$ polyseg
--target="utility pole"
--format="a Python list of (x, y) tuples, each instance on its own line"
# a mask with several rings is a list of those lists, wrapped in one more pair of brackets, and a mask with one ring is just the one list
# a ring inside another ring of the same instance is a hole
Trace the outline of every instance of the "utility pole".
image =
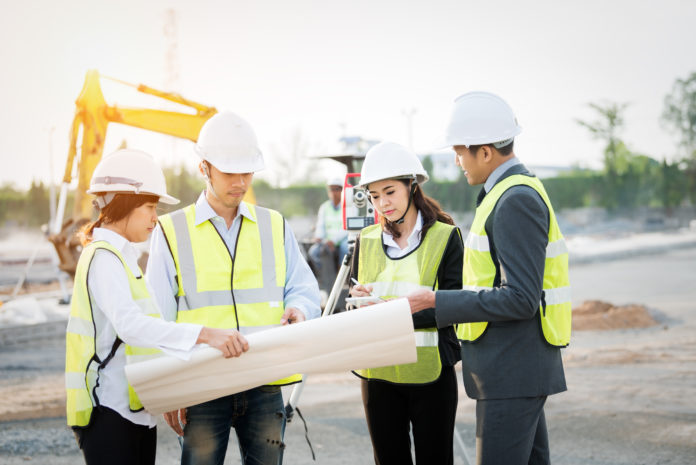
[(49, 200), (50, 204), (49, 207), (50, 211), (49, 228), (49, 233), (54, 233), (50, 228), (55, 228), (54, 224), (56, 215), (56, 197), (54, 181), (53, 164), (53, 134), (55, 130), (55, 126), (51, 126), (48, 131), (49, 153)]
[[(173, 91), (178, 87), (179, 81), (178, 39), (177, 13), (174, 8), (170, 8), (165, 11), (165, 19), (163, 29), (166, 47), (165, 56), (165, 89), (168, 91)], [(170, 143), (170, 159), (173, 160), (176, 156), (178, 139), (172, 136), (168, 138)]]

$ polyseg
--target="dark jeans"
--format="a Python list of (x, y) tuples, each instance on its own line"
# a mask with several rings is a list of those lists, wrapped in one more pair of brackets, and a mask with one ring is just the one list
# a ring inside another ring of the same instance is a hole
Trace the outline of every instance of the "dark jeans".
[(377, 381), (362, 380), (362, 393), (368, 427), (372, 441), (375, 463), (379, 465), (397, 465), (412, 464), (411, 447), (409, 429), (413, 428), (416, 463), (420, 465), (451, 465), (453, 461), (453, 438), (458, 397), (457, 382), (454, 367), (443, 367), (440, 378), (433, 383), (424, 385), (400, 385)]
[(477, 465), (550, 465), (549, 444), (544, 412), (545, 396), (533, 398), (520, 398), (489, 400), (477, 400), (476, 411), (476, 431)]
[(187, 408), (187, 422), (184, 431), (181, 465), (223, 465), (230, 434), (230, 428), (235, 427), (243, 465), (281, 465), (284, 447), (283, 439), (286, 421), (281, 389), (276, 386), (263, 386)]
[(85, 428), (73, 428), (79, 446), (82, 450), (87, 465), (120, 465), (124, 464), (145, 465), (155, 465), (157, 435), (156, 428), (136, 424), (124, 418), (111, 409), (104, 406), (93, 409), (91, 424)]

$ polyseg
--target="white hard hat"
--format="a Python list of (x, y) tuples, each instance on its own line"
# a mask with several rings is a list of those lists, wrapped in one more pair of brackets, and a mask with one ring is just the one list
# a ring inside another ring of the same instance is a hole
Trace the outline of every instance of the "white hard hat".
[(415, 153), (405, 147), (393, 142), (381, 142), (369, 149), (365, 156), (361, 172), (360, 183), (355, 187), (365, 188), (368, 184), (385, 179), (402, 178), (414, 178), (418, 184), (423, 184), (430, 178)]
[(102, 208), (111, 201), (116, 193), (141, 194), (158, 196), (160, 201), (167, 204), (178, 204), (179, 200), (166, 194), (166, 184), (163, 172), (150, 154), (139, 150), (129, 149), (121, 149), (103, 157), (95, 169), (90, 182), (90, 187), (86, 193), (96, 195), (107, 194), (98, 200), (99, 206)]
[(489, 92), (476, 91), (463, 94), (455, 100), (453, 109), (443, 142), (443, 147), (463, 145), (468, 147), (472, 145), (492, 144), (497, 148), (508, 145), (522, 130), (517, 121), (510, 106), (501, 98)]
[(222, 112), (211, 117), (201, 128), (197, 142), (193, 148), (201, 159), (207, 161), (220, 171), (226, 173), (250, 173), (259, 171), (265, 168), (263, 157), (258, 145), (256, 135), (248, 122), (232, 112)]
[(344, 185), (344, 178), (335, 176), (337, 177), (331, 177), (327, 179), (326, 185), (329, 186), (339, 186), (343, 187)]

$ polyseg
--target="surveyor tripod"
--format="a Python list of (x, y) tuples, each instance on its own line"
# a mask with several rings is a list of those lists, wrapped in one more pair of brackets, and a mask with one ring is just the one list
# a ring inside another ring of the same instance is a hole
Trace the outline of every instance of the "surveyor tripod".
[[(340, 294), (349, 274), (355, 245), (356, 234), (351, 232), (348, 236), (348, 250), (343, 259), (332, 287), (321, 316), (328, 316), (334, 313)], [(310, 441), (309, 441), (306, 423), (297, 405), (307, 379), (307, 375), (302, 375), (302, 380), (294, 386), (285, 408), (286, 417), (288, 424), (293, 420), (295, 410), (303, 421), (305, 428), (305, 435), (314, 459), (315, 455)]]

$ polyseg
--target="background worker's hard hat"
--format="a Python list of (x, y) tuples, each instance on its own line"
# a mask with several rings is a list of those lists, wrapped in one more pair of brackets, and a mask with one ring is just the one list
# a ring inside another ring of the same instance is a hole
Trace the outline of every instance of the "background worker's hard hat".
[(512, 139), (520, 133), (522, 129), (518, 124), (511, 107), (500, 97), (488, 92), (477, 91), (464, 94), (455, 100), (452, 112), (442, 145), (444, 147), (463, 145), (468, 147), (472, 145), (493, 144), (499, 148), (512, 142)]
[(160, 201), (167, 204), (178, 204), (179, 200), (167, 194), (165, 178), (162, 170), (150, 154), (139, 150), (131, 149), (121, 149), (103, 157), (95, 169), (87, 193), (97, 195), (99, 207), (102, 208), (111, 201), (116, 193), (139, 194), (153, 195), (158, 196)]
[(423, 184), (430, 178), (415, 153), (405, 147), (393, 142), (382, 142), (370, 148), (366, 155), (362, 167), (360, 181), (358, 187), (364, 188), (369, 184), (381, 180), (397, 178), (413, 178), (417, 183)]
[(329, 186), (339, 186), (343, 187), (344, 183), (344, 178), (338, 177), (331, 177), (327, 179), (326, 185)]
[(212, 117), (202, 126), (197, 142), (193, 148), (201, 159), (207, 161), (219, 170), (225, 173), (250, 173), (259, 171), (265, 168), (263, 157), (254, 132), (248, 122), (232, 112), (221, 112)]

